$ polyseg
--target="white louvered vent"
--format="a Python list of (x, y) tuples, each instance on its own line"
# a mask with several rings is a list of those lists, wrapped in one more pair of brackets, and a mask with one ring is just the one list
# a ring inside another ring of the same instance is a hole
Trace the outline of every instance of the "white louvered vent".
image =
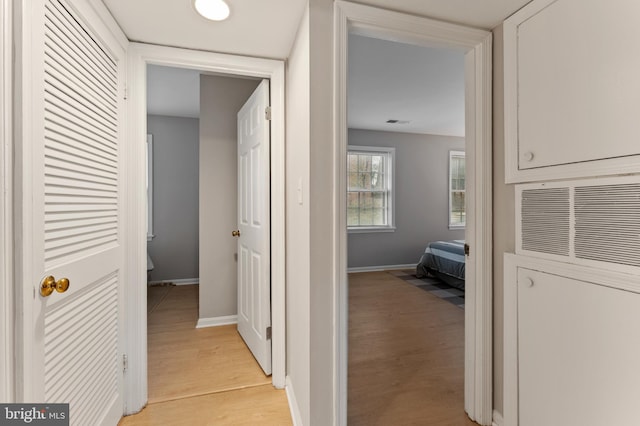
[(118, 288), (117, 273), (113, 273), (69, 298), (46, 313), (45, 320), (45, 397), (48, 402), (70, 403), (71, 425), (97, 425), (106, 408), (110, 406), (118, 395), (119, 356), (118, 347)]
[(529, 251), (566, 256), (569, 252), (570, 216), (569, 188), (546, 188), (544, 189), (532, 189), (522, 191), (521, 206), (521, 228), (522, 248)]
[(46, 1), (45, 22), (45, 266), (48, 269), (57, 264), (68, 262), (91, 251), (95, 252), (112, 246), (118, 242), (118, 120), (118, 83), (117, 64), (72, 16), (60, 0)]
[(575, 187), (575, 257), (580, 258), (636, 266), (640, 266), (640, 184), (621, 184), (617, 185)]

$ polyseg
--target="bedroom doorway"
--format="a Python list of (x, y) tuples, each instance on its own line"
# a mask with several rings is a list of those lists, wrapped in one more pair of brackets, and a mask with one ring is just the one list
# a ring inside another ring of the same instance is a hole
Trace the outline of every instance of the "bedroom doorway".
[[(468, 420), (464, 410), (464, 239), (465, 235), (464, 184), (465, 118), (464, 53), (460, 50), (418, 46), (349, 34), (348, 99), (347, 203), (349, 294), (348, 425), (363, 425), (377, 422), (410, 424), (428, 418), (436, 424), (436, 419), (464, 423)], [(388, 398), (391, 393), (403, 398)], [(430, 252), (424, 250), (431, 241)], [(441, 251), (448, 254), (436, 258)]]
[[(464, 55), (465, 108), (466, 194), (466, 223), (465, 238), (469, 248), (465, 263), (466, 272), (464, 321), (464, 404), (461, 411), (480, 424), (490, 424), (492, 420), (492, 308), (491, 283), (492, 271), (491, 238), (492, 230), (491, 200), (491, 34), (487, 32), (342, 1), (336, 9), (336, 100), (336, 118), (338, 125), (336, 139), (338, 156), (337, 179), (339, 192), (337, 218), (339, 233), (337, 240), (338, 287), (336, 293), (336, 310), (338, 314), (338, 402), (340, 423), (347, 423), (348, 404), (352, 402), (348, 395), (348, 382), (354, 378), (349, 370), (348, 357), (350, 353), (348, 327), (355, 322), (348, 314), (349, 291), (347, 287), (348, 260), (352, 250), (348, 243), (348, 197), (349, 177), (347, 171), (349, 148), (348, 109), (352, 99), (347, 96), (352, 80), (348, 78), (349, 38), (353, 35), (434, 48), (456, 49)], [(384, 120), (404, 121), (401, 117), (388, 117)], [(397, 84), (393, 79), (386, 84)]]

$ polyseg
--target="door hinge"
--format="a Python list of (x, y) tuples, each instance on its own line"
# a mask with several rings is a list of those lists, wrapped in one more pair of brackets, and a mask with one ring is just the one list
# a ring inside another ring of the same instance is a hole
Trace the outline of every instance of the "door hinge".
[(128, 358), (126, 354), (123, 354), (123, 373), (125, 373), (127, 371), (128, 367)]
[(267, 106), (265, 110), (265, 116), (266, 120), (271, 120), (272, 115), (271, 110), (271, 106)]
[(266, 338), (267, 340), (271, 340), (272, 336), (272, 328), (270, 325), (266, 330)]
[(464, 254), (467, 256), (469, 256), (470, 252), (470, 247), (469, 245), (465, 243), (464, 246)]

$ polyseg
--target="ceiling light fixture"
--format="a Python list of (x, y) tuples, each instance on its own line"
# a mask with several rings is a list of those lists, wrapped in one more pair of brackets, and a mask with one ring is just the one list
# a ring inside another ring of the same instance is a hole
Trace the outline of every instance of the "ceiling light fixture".
[(197, 12), (202, 16), (207, 19), (217, 21), (221, 21), (227, 19), (230, 13), (229, 7), (225, 1), (221, 0), (195, 0), (194, 5)]

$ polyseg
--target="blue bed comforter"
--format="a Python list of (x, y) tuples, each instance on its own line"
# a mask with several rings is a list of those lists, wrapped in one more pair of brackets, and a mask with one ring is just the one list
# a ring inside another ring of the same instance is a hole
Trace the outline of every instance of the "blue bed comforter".
[(464, 240), (455, 240), (451, 241), (438, 241), (429, 243), (416, 268), (416, 275), (420, 278), (426, 276), (430, 273), (442, 278), (450, 284), (459, 288), (464, 288), (465, 268)]

